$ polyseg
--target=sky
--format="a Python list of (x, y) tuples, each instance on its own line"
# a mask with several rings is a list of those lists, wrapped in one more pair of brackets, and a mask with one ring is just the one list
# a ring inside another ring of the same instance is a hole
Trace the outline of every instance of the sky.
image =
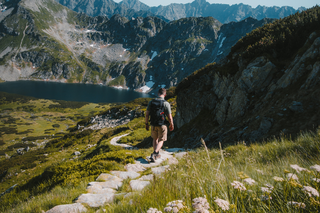
[[(318, 0), (303, 0), (305, 1), (297, 0), (240, 0), (242, 1), (236, 0), (205, 0), (208, 2), (212, 4), (216, 3), (229, 4), (229, 5), (242, 3), (245, 4), (252, 6), (254, 8), (258, 6), (258, 5), (265, 6), (280, 6), (278, 7), (286, 6), (290, 6), (296, 9), (297, 9), (302, 6), (308, 8), (312, 7), (316, 5), (320, 5), (320, 1)], [(151, 0), (141, 0), (139, 1), (151, 7), (152, 6), (157, 6), (161, 5), (165, 6), (170, 4), (173, 3), (182, 3), (184, 4), (193, 2), (195, 0), (163, 0), (159, 1)], [(113, 0), (116, 2), (120, 2), (123, 0)]]

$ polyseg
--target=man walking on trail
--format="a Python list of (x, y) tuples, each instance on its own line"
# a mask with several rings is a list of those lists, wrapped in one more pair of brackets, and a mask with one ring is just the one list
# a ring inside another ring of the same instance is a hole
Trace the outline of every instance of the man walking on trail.
[(153, 139), (153, 147), (154, 151), (151, 155), (150, 160), (154, 162), (155, 160), (160, 158), (161, 156), (159, 152), (164, 143), (167, 139), (167, 133), (166, 118), (167, 116), (170, 124), (169, 128), (171, 132), (172, 131), (174, 130), (173, 118), (172, 117), (170, 104), (164, 99), (166, 95), (166, 89), (162, 88), (158, 90), (158, 98), (156, 98), (149, 102), (147, 109), (145, 118), (146, 130), (149, 130), (149, 116), (150, 114), (151, 132), (151, 136)]

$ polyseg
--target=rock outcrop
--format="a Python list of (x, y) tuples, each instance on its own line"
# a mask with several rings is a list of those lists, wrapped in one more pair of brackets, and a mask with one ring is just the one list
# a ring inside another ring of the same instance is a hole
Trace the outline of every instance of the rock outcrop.
[[(233, 143), (237, 141), (253, 142), (267, 138), (284, 134), (293, 136), (302, 130), (309, 130), (315, 128), (320, 124), (319, 120), (320, 116), (318, 109), (320, 103), (317, 98), (320, 92), (319, 86), (320, 82), (320, 39), (319, 34), (312, 33), (303, 47), (304, 52), (297, 54), (293, 60), (282, 70), (265, 56), (257, 56), (250, 63), (244, 64), (242, 57), (238, 58), (236, 64), (230, 68), (235, 71), (225, 74), (218, 71), (217, 66), (189, 77), (178, 86), (177, 109), (175, 120), (179, 129), (171, 138), (174, 147), (176, 141), (185, 141), (185, 147), (195, 147), (200, 145), (200, 138), (204, 139), (209, 146), (216, 146), (219, 142), (228, 143)], [(228, 61), (229, 69), (232, 61)]]

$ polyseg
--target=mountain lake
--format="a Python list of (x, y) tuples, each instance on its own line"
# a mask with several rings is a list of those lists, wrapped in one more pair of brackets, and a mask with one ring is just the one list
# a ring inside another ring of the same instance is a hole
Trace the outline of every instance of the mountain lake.
[(131, 90), (122, 89), (118, 89), (102, 85), (87, 84), (75, 83), (60, 83), (56, 82), (34, 81), (14, 81), (12, 82), (6, 82), (0, 83), (0, 91), (10, 93), (19, 94), (21, 95), (44, 99), (58, 100), (73, 101), (83, 102), (100, 103), (115, 103), (126, 102), (131, 101), (137, 98), (149, 98), (154, 96), (145, 93), (141, 93)]

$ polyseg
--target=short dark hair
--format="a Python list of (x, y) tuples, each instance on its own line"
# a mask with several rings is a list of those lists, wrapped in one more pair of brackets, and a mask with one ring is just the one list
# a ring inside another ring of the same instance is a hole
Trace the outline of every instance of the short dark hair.
[(158, 92), (159, 95), (165, 95), (166, 93), (166, 89), (164, 88), (160, 88)]

